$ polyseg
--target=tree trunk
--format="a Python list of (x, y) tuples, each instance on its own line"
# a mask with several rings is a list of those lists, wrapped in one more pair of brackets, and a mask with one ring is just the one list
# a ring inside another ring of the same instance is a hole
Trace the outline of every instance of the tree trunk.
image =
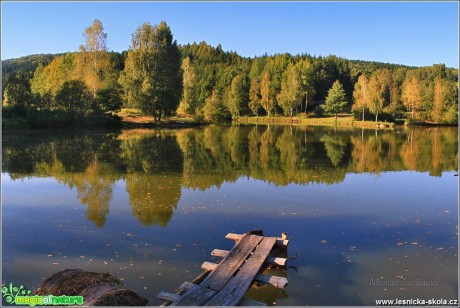
[(293, 113), (293, 109), (291, 107), (290, 112), (290, 119), (292, 120)]
[(337, 125), (337, 113), (335, 113), (335, 125)]
[(362, 117), (362, 121), (366, 120), (365, 119), (365, 109), (363, 104), (363, 110)]
[(374, 121), (378, 122), (378, 114), (379, 112), (377, 110), (376, 116), (376, 120)]

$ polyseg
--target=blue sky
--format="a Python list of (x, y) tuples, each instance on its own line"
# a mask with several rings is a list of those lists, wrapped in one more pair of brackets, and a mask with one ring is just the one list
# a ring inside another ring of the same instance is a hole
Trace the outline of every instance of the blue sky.
[(2, 37), (1, 58), (6, 59), (40, 53), (57, 53), (76, 50), (84, 43), (83, 30), (97, 18), (101, 20), (108, 35), (108, 49), (116, 51), (128, 50), (131, 40), (131, 35), (144, 21), (156, 24), (163, 20), (167, 21), (178, 44), (183, 44), (204, 41), (214, 46), (220, 43), (225, 51), (233, 50), (243, 56), (250, 56), (288, 52), (292, 54), (306, 53), (325, 56), (331, 54), (350, 59), (368, 60), (418, 66), (424, 66), (440, 63), (459, 68), (458, 3), (454, 2), (250, 2), (49, 2), (2, 2)]

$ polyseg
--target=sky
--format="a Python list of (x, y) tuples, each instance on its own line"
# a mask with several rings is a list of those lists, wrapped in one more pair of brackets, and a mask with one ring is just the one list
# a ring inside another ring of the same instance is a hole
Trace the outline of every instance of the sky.
[(83, 31), (97, 18), (101, 20), (108, 35), (108, 49), (120, 52), (128, 49), (131, 43), (131, 34), (144, 22), (150, 22), (153, 26), (163, 20), (169, 25), (177, 42), (183, 44), (205, 41), (212, 46), (220, 44), (225, 51), (235, 51), (242, 56), (251, 57), (274, 53), (307, 54), (318, 56), (334, 55), (349, 59), (374, 61), (417, 66), (426, 66), (443, 63), (450, 67), (459, 68), (459, 19), (458, 2), (307, 2), (93, 2), (9, 2), (1, 1), (1, 60), (33, 54), (75, 51), (84, 43)]

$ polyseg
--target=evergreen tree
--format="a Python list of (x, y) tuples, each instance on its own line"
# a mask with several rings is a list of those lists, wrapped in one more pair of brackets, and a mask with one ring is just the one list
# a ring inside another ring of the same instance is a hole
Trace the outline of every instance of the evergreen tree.
[(329, 89), (328, 94), (326, 98), (325, 104), (321, 106), (326, 112), (330, 112), (335, 113), (335, 121), (337, 125), (337, 113), (340, 112), (345, 111), (347, 104), (346, 94), (340, 81), (336, 80), (333, 84), (331, 88)]

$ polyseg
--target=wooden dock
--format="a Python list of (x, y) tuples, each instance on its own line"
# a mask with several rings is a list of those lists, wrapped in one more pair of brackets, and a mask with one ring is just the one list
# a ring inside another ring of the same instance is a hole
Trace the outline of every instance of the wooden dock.
[(178, 288), (178, 292), (175, 294), (162, 291), (156, 296), (166, 302), (161, 306), (264, 306), (267, 304), (244, 298), (246, 291), (250, 288), (254, 281), (271, 284), (279, 288), (285, 288), (288, 282), (285, 277), (270, 276), (262, 273), (268, 266), (286, 266), (286, 258), (279, 257), (280, 254), (286, 256), (288, 241), (284, 234), (280, 237), (264, 237), (262, 231), (255, 231), (244, 234), (228, 233), (225, 238), (235, 240), (236, 244), (230, 251), (215, 249), (210, 254), (222, 258), (219, 263), (204, 262), (202, 267), (205, 271), (191, 282), (185, 282)]

